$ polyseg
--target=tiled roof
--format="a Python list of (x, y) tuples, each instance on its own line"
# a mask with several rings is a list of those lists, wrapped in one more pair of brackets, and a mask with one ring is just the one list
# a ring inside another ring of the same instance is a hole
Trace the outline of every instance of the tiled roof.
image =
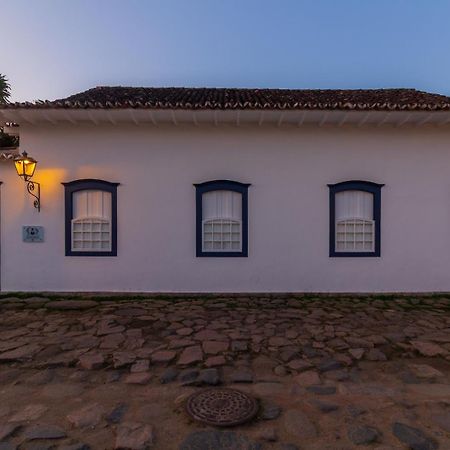
[(182, 88), (176, 87), (156, 88), (134, 87), (97, 87), (59, 100), (16, 103), (9, 104), (1, 108), (55, 108), (78, 109), (96, 108), (107, 109), (133, 108), (154, 109), (179, 109), (200, 110), (204, 109), (227, 110), (241, 109), (246, 110), (399, 110), (413, 111), (418, 110), (450, 110), (450, 97), (411, 89), (316, 90), (216, 88)]

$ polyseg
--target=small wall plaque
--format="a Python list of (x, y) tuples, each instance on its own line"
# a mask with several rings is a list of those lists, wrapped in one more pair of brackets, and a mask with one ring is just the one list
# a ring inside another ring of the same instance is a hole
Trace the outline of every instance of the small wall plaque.
[(23, 242), (43, 242), (44, 240), (44, 228), (41, 226), (23, 226), (22, 229), (22, 236)]

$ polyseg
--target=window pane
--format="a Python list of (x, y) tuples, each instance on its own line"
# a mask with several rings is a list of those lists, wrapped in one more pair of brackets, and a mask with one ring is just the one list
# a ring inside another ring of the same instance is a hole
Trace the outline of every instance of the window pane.
[[(217, 219), (213, 220), (209, 220), (203, 221), (203, 230), (202, 234), (203, 238), (203, 251), (240, 251), (242, 247), (242, 229), (241, 222), (223, 219)], [(213, 227), (214, 233), (207, 232)]]
[(374, 251), (374, 242), (375, 244), (374, 232), (375, 228), (374, 221), (355, 219), (348, 220), (341, 220), (336, 222), (336, 252), (361, 252)]

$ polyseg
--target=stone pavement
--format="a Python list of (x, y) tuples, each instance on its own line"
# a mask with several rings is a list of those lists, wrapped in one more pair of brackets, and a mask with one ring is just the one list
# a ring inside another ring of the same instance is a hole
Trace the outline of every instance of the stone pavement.
[[(66, 299), (37, 297), (0, 299), (0, 450), (13, 449), (120, 449), (240, 450), (263, 449), (292, 450), (298, 449), (339, 450), (371, 447), (378, 450), (401, 449), (450, 449), (450, 299), (443, 297), (344, 297), (234, 296), (162, 298), (98, 298), (85, 296)], [(259, 398), (260, 409), (257, 420), (228, 430), (218, 430), (192, 421), (184, 411), (184, 400), (194, 391), (219, 384), (240, 389)]]

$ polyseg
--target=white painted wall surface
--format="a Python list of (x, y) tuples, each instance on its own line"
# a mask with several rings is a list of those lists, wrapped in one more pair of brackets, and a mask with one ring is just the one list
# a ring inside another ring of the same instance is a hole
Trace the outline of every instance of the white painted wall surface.
[[(126, 125), (83, 125), (45, 126), (21, 127), (21, 147), (39, 161), (35, 180), (42, 182), (42, 211), (38, 213), (11, 163), (0, 163), (1, 199), (1, 281), (3, 291), (134, 291), (169, 292), (312, 292), (450, 291), (450, 131), (447, 127), (397, 128), (312, 127), (298, 128), (210, 126), (162, 127)], [(96, 178), (121, 183), (118, 189), (118, 257), (64, 257), (64, 188), (60, 183), (82, 178)], [(249, 258), (195, 258), (195, 190), (192, 184), (215, 179), (228, 179), (252, 184), (249, 190)], [(328, 253), (328, 183), (359, 179), (382, 183), (381, 258), (329, 258)], [(21, 225), (44, 225), (45, 243), (22, 243)]]

